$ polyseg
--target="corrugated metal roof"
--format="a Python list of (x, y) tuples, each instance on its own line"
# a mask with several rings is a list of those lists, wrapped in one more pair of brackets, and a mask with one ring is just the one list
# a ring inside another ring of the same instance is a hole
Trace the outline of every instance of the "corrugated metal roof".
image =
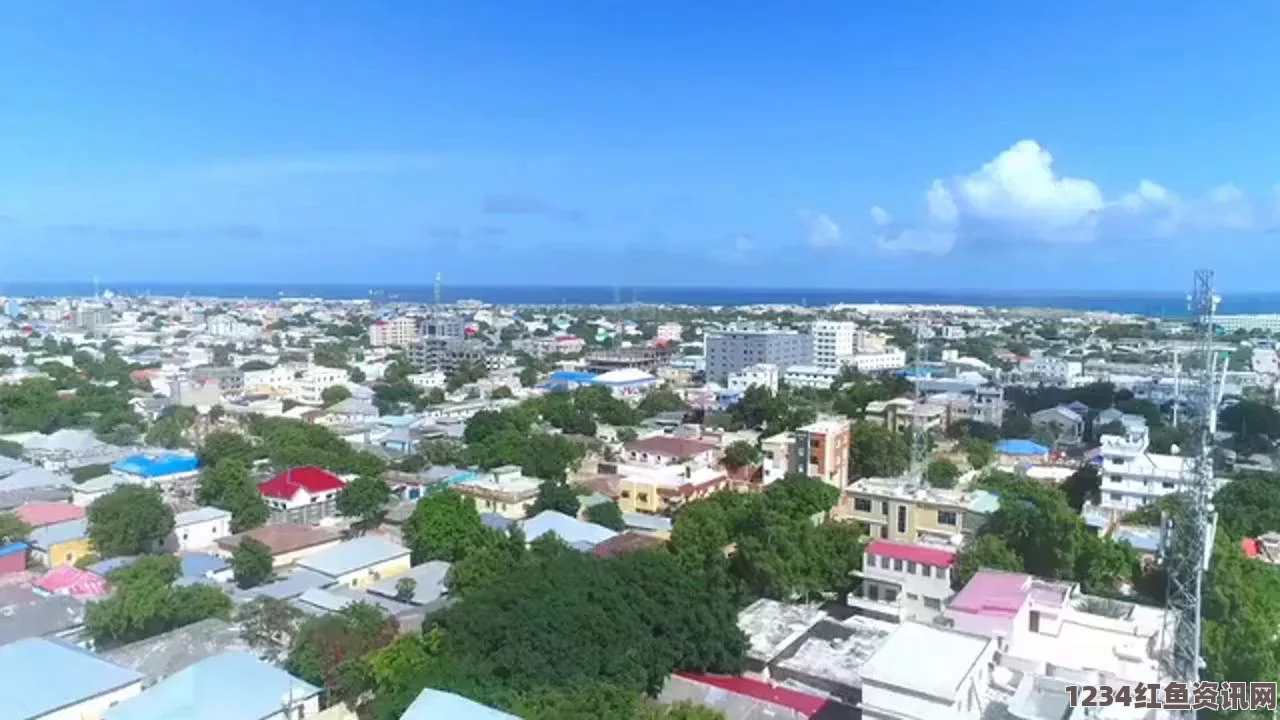
[(103, 716), (105, 720), (153, 720), (157, 718), (182, 718), (186, 720), (228, 720), (265, 718), (280, 713), (283, 704), (297, 704), (320, 693), (320, 689), (246, 653), (230, 652), (204, 659), (163, 680), (136, 697), (107, 710)]
[(42, 638), (30, 638), (0, 646), (0, 697), (4, 698), (3, 716), (7, 718), (29, 718), (40, 717), (59, 709), (99, 696), (141, 681), (142, 675), (115, 665), (71, 645)]
[(375, 536), (366, 536), (342, 543), (337, 546), (303, 559), (297, 564), (301, 567), (335, 577), (409, 554), (409, 549), (396, 543)]
[(512, 715), (481, 704), (459, 695), (429, 688), (422, 691), (401, 717), (401, 720), (439, 720), (445, 718), (455, 718), (469, 720), (521, 720), (518, 716)]

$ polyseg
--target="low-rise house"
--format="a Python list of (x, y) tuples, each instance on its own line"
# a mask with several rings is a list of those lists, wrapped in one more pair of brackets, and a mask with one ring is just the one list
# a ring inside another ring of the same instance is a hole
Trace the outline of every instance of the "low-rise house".
[(108, 585), (105, 578), (87, 570), (81, 570), (71, 566), (65, 565), (55, 568), (47, 573), (32, 585), (49, 595), (64, 595), (83, 600), (101, 599), (108, 594)]
[(309, 717), (318, 713), (321, 690), (247, 653), (229, 652), (201, 660), (150, 687), (137, 696), (110, 709), (103, 714), (103, 720), (153, 720), (157, 718), (183, 718), (187, 720), (290, 720)]
[(865, 547), (862, 570), (857, 573), (861, 579), (860, 587), (846, 599), (849, 605), (875, 616), (887, 617), (896, 621), (909, 620), (929, 622), (941, 615), (943, 607), (951, 596), (951, 572), (956, 554), (954, 550), (940, 547), (875, 539)]
[(1016, 467), (1028, 463), (1032, 464), (1044, 462), (1049, 458), (1050, 449), (1031, 440), (1023, 439), (1001, 439), (995, 446), (997, 458), (997, 464), (1003, 467)]
[(73, 565), (86, 555), (92, 553), (92, 543), (88, 536), (87, 518), (49, 525), (33, 530), (29, 537), (32, 548), (32, 556), (47, 567), (53, 567), (57, 565)]
[(229, 536), (232, 516), (228, 511), (212, 507), (201, 507), (193, 510), (179, 513), (174, 516), (174, 529), (164, 541), (163, 548), (165, 552), (172, 553), (213, 547), (219, 539)]
[(83, 628), (85, 607), (84, 602), (69, 596), (51, 596), (35, 591), (28, 585), (0, 587), (0, 618), (5, 619), (0, 624), (0, 645), (25, 638), (43, 637), (73, 640), (79, 637)]
[(406, 579), (414, 581), (414, 594), (405, 601), (426, 608), (428, 614), (444, 607), (449, 603), (447, 580), (451, 564), (443, 561), (429, 561), (413, 567), (399, 576), (383, 579), (368, 586), (366, 592), (388, 598), (399, 599), (398, 584)]
[(147, 453), (131, 455), (112, 464), (112, 472), (140, 482), (150, 484), (171, 482), (195, 477), (198, 473), (199, 461), (195, 454), (183, 452), (164, 452), (162, 453)]
[(668, 465), (690, 463), (707, 466), (714, 465), (718, 458), (719, 448), (715, 444), (692, 439), (680, 438), (664, 435), (658, 435), (625, 443), (623, 447), (626, 462), (647, 465)]
[(660, 702), (669, 704), (690, 702), (717, 710), (730, 720), (806, 720), (810, 718), (828, 718), (843, 720), (851, 715), (839, 712), (834, 703), (827, 698), (748, 677), (711, 675), (691, 673), (677, 673), (668, 677), (658, 698)]
[(84, 507), (68, 503), (40, 502), (29, 502), (21, 505), (13, 510), (21, 521), (34, 528), (81, 519), (85, 517), (86, 511)]
[(334, 547), (299, 560), (298, 567), (327, 576), (336, 584), (357, 588), (362, 588), (385, 578), (398, 577), (410, 569), (410, 550), (404, 546), (376, 536), (368, 535), (341, 543)]
[[(414, 606), (389, 598), (337, 585), (328, 587), (308, 589), (292, 600), (291, 604), (303, 612), (312, 615), (323, 615), (337, 612), (354, 604), (361, 603), (377, 607), (389, 616), (398, 619), (413, 615), (417, 610)], [(403, 629), (409, 623), (396, 623)]]
[(70, 488), (73, 483), (70, 475), (39, 467), (24, 465), (13, 472), (0, 478), (0, 490), (5, 492), (45, 488)]
[(527, 541), (531, 542), (544, 535), (550, 533), (556, 536), (568, 546), (587, 553), (597, 545), (617, 535), (613, 530), (569, 516), (553, 510), (546, 510), (522, 522), (522, 527)]
[(489, 473), (475, 476), (453, 484), (453, 489), (460, 493), (474, 498), (478, 510), (483, 513), (492, 513), (509, 519), (516, 520), (526, 517), (537, 496), (541, 481), (537, 479), (525, 477), (520, 466), (505, 466), (496, 468)]
[(291, 571), (272, 582), (261, 585), (242, 591), (237, 591), (235, 597), (240, 601), (249, 601), (257, 598), (264, 597), (280, 600), (292, 600), (300, 596), (308, 590), (333, 586), (333, 579), (327, 575), (309, 570), (299, 568)]
[(354, 397), (350, 397), (327, 408), (324, 413), (317, 419), (321, 424), (332, 425), (357, 425), (376, 421), (379, 416), (379, 410), (371, 403)]
[(266, 545), (271, 552), (275, 569), (292, 565), (309, 556), (335, 547), (342, 542), (341, 533), (337, 530), (293, 523), (282, 523), (265, 526), (217, 540), (216, 544), (221, 554), (229, 556), (244, 538), (251, 538)]
[(454, 718), (470, 720), (521, 720), (518, 717), (481, 704), (456, 694), (428, 688), (423, 690), (401, 716), (399, 720), (441, 720), (445, 718)]
[(898, 627), (861, 668), (862, 687), (861, 712), (866, 720), (931, 720), (944, 717), (959, 720), (979, 720), (986, 706), (985, 691), (989, 684), (996, 643), (989, 638), (916, 622), (907, 622)]
[(258, 487), (271, 512), (272, 521), (313, 524), (336, 514), (336, 497), (346, 483), (334, 474), (317, 467), (299, 467), (284, 471)]
[(250, 652), (250, 648), (241, 636), (240, 630), (234, 625), (216, 618), (208, 618), (152, 637), (100, 653), (103, 658), (119, 666), (135, 671), (144, 677), (144, 687), (170, 676), (206, 658), (232, 651)]
[(19, 572), (26, 570), (28, 563), (30, 547), (26, 542), (13, 542), (0, 545), (0, 575), (4, 575)]
[(1061, 405), (1044, 409), (1034, 413), (1029, 417), (1033, 427), (1046, 427), (1052, 430), (1058, 444), (1071, 445), (1079, 444), (1083, 440), (1085, 423), (1084, 417), (1065, 405)]
[(100, 720), (110, 708), (138, 696), (142, 688), (143, 677), (135, 672), (115, 665), (72, 645), (42, 638), (30, 638), (0, 646), (0, 696), (3, 700), (3, 708), (0, 712), (4, 717), (24, 720), (41, 718), (77, 720)]

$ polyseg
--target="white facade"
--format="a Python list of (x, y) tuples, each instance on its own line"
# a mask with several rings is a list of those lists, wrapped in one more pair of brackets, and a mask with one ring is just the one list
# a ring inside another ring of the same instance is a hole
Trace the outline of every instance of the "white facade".
[(853, 354), (858, 330), (856, 323), (849, 321), (833, 321), (826, 320), (814, 322), (810, 329), (813, 337), (813, 356), (815, 365), (824, 368), (838, 369), (840, 365), (840, 358)]
[(948, 325), (941, 328), (940, 334), (943, 340), (961, 340), (966, 338), (967, 334), (963, 327), (956, 325)]
[(679, 323), (670, 322), (659, 324), (656, 329), (656, 339), (660, 341), (680, 341), (683, 333), (683, 326)]
[(1082, 374), (1083, 366), (1079, 361), (1070, 361), (1063, 358), (1047, 356), (1041, 356), (1032, 360), (1027, 370), (1031, 376), (1042, 381), (1062, 385), (1069, 385)]
[(348, 376), (347, 370), (320, 366), (311, 366), (302, 372), (300, 377), (295, 381), (293, 396), (300, 403), (310, 405), (323, 405), (322, 392), (330, 386), (346, 384)]
[(761, 440), (763, 482), (766, 486), (782, 479), (791, 468), (794, 451), (795, 435), (790, 432), (785, 432)]
[(278, 366), (262, 370), (248, 370), (243, 372), (244, 379), (243, 386), (246, 392), (258, 391), (263, 392), (274, 389), (281, 389), (289, 387), (294, 383), (296, 371), (293, 367)]
[(976, 720), (983, 716), (985, 691), (989, 684), (997, 643), (987, 638), (921, 623), (907, 622), (896, 629), (860, 670), (862, 684), (861, 717), (871, 720)]
[(1252, 331), (1257, 330), (1272, 333), (1280, 333), (1280, 314), (1252, 314), (1250, 315), (1219, 315), (1215, 316), (1214, 322), (1229, 333), (1238, 330)]
[(205, 322), (205, 330), (207, 334), (217, 337), (244, 338), (256, 335), (259, 331), (259, 327), (243, 322), (231, 315), (221, 314), (207, 318)]
[(419, 337), (418, 322), (416, 318), (403, 316), (385, 320), (376, 321), (369, 329), (369, 339), (372, 347), (406, 347), (416, 341)]
[(835, 368), (827, 368), (805, 365), (794, 365), (787, 368), (784, 373), (783, 378), (787, 385), (794, 387), (804, 387), (818, 389), (830, 389), (839, 373)]
[(878, 352), (858, 353), (841, 357), (840, 362), (841, 366), (850, 366), (863, 373), (881, 372), (901, 369), (906, 366), (906, 355), (903, 350), (896, 348), (887, 348)]
[(432, 389), (445, 389), (447, 382), (447, 375), (442, 371), (437, 370), (428, 372), (412, 374), (407, 377), (408, 382), (418, 388), (427, 390)]
[(217, 540), (230, 535), (231, 514), (227, 511), (215, 508), (203, 507), (196, 510), (175, 514), (175, 527), (164, 543), (164, 550), (170, 553), (203, 549), (213, 547)]
[(760, 386), (765, 387), (775, 394), (778, 390), (779, 374), (777, 366), (769, 363), (760, 363), (729, 374), (727, 378), (727, 387), (731, 390), (743, 392), (753, 386)]
[[(1136, 510), (1163, 496), (1183, 490), (1184, 476), (1188, 476), (1193, 472), (1188, 458), (1147, 452), (1149, 440), (1146, 427), (1132, 427), (1125, 436), (1103, 435), (1100, 439), (1099, 453), (1102, 459), (1100, 469), (1101, 479), (1099, 508), (1110, 514), (1122, 514)], [(1216, 481), (1210, 492), (1215, 492), (1220, 481)]]
[(933, 546), (878, 540), (869, 544), (864, 552), (863, 567), (858, 573), (863, 580), (859, 590), (846, 599), (850, 606), (875, 614), (892, 616), (899, 620), (914, 620), (922, 622), (931, 622), (942, 613), (948, 599), (954, 594), (951, 585), (954, 550)]

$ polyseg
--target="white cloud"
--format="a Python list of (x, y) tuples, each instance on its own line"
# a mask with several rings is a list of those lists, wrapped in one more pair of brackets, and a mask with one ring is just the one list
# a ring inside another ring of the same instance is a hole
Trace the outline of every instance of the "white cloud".
[(810, 245), (816, 248), (827, 248), (839, 245), (842, 238), (842, 231), (839, 225), (828, 214), (801, 209), (798, 214), (806, 229)]
[(965, 240), (1056, 243), (1088, 242), (1101, 238), (1168, 238), (1189, 230), (1256, 230), (1256, 214), (1248, 197), (1232, 184), (1211, 190), (1202, 200), (1188, 201), (1162, 185), (1144, 178), (1134, 190), (1109, 201), (1096, 183), (1091, 180), (1060, 175), (1055, 171), (1053, 155), (1033, 140), (1021, 140), (969, 175), (934, 180), (924, 194), (922, 218), (915, 224), (899, 226), (881, 206), (871, 208), (875, 244), (884, 250), (944, 253)]

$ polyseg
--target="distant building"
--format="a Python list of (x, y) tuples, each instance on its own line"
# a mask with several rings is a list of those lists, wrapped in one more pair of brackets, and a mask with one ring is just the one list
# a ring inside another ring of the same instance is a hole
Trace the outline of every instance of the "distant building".
[(785, 368), (782, 380), (790, 387), (818, 389), (831, 389), (839, 375), (839, 370), (832, 368), (821, 367), (813, 365), (792, 365)]
[(537, 496), (541, 481), (537, 479), (525, 477), (519, 466), (505, 466), (496, 468), (489, 473), (466, 479), (453, 485), (454, 490), (475, 499), (477, 509), (482, 513), (491, 513), (513, 520), (524, 519)]
[(635, 369), (653, 373), (670, 361), (673, 352), (668, 346), (636, 346), (597, 351), (590, 353), (584, 358), (587, 372), (601, 374), (620, 369)]
[(653, 374), (634, 368), (626, 368), (610, 371), (596, 376), (591, 380), (592, 384), (599, 385), (607, 388), (614, 397), (626, 399), (640, 397), (657, 385), (658, 381)]
[(244, 652), (229, 652), (200, 660), (129, 699), (105, 711), (102, 715), (103, 720), (153, 720), (157, 718), (216, 718), (220, 720), (288, 720), (316, 716), (320, 711), (320, 689)]
[(261, 330), (260, 326), (244, 322), (231, 314), (218, 314), (205, 318), (205, 332), (213, 337), (232, 338), (247, 338), (256, 335)]
[(828, 419), (815, 422), (791, 432), (784, 432), (761, 440), (763, 475), (763, 484), (768, 485), (781, 479), (789, 472), (798, 472), (823, 481), (843, 491), (848, 483), (848, 463), (851, 441), (851, 433), (848, 421)]
[(660, 341), (673, 342), (677, 342), (681, 341), (683, 334), (683, 328), (680, 323), (670, 322), (659, 324), (656, 329), (655, 340)]
[(772, 330), (763, 331), (745, 330), (729, 330), (709, 334), (706, 339), (706, 377), (710, 382), (725, 383), (729, 374), (754, 364), (767, 363), (783, 368), (795, 365), (807, 365), (813, 362), (813, 336), (792, 331)]
[(296, 523), (278, 523), (261, 527), (235, 535), (219, 539), (215, 542), (223, 555), (230, 555), (243, 539), (250, 538), (266, 545), (272, 554), (274, 568), (280, 568), (293, 565), (300, 560), (308, 556), (334, 547), (342, 541), (342, 534), (337, 530)]
[(957, 546), (980, 527), (988, 515), (999, 508), (998, 496), (986, 491), (946, 490), (917, 486), (902, 480), (866, 478), (852, 483), (847, 489), (842, 510), (846, 519), (860, 524), (870, 537), (908, 543), (931, 542)]
[(174, 517), (174, 528), (166, 539), (164, 545), (165, 552), (171, 553), (202, 549), (213, 547), (218, 539), (231, 535), (231, 513), (218, 508), (202, 507), (194, 510), (178, 513)]
[(74, 311), (71, 316), (72, 324), (77, 328), (92, 332), (110, 324), (112, 320), (112, 311), (110, 307), (95, 303), (81, 303)]
[(896, 348), (888, 348), (880, 351), (855, 353), (840, 358), (840, 367), (851, 367), (862, 373), (871, 373), (884, 372), (902, 369), (906, 366), (906, 355), (903, 350)]
[[(1193, 479), (1194, 475), (1191, 471), (1191, 459), (1187, 457), (1149, 452), (1149, 435), (1146, 426), (1127, 427), (1124, 435), (1103, 435), (1100, 439), (1100, 447), (1095, 451), (1099, 461), (1101, 503), (1097, 506), (1106, 514), (1115, 516), (1134, 511), (1166, 495), (1187, 490), (1185, 484)], [(1216, 491), (1224, 481), (1216, 478), (1210, 489), (1211, 493)]]
[(1056, 442), (1060, 444), (1069, 445), (1079, 444), (1083, 440), (1085, 420), (1080, 414), (1064, 405), (1060, 405), (1035, 412), (1029, 417), (1033, 427), (1042, 427), (1047, 428), (1052, 432)]
[(327, 576), (331, 579), (333, 584), (354, 588), (362, 588), (387, 578), (399, 577), (410, 569), (410, 550), (399, 544), (374, 535), (365, 535), (339, 544), (321, 552), (310, 555), (298, 561), (298, 567)]
[(812, 337), (813, 364), (821, 368), (840, 370), (841, 359), (854, 353), (858, 329), (857, 324), (851, 321), (838, 321), (824, 320), (813, 323), (810, 330)]
[(727, 388), (734, 391), (743, 392), (752, 387), (763, 387), (775, 394), (778, 390), (780, 376), (779, 369), (776, 365), (766, 363), (758, 363), (730, 373), (727, 378)]
[(1273, 334), (1280, 333), (1280, 314), (1239, 314), (1237, 315), (1215, 315), (1214, 320), (1215, 324), (1228, 334), (1238, 330), (1243, 330), (1247, 332), (1258, 331)]
[(245, 388), (245, 374), (236, 368), (219, 366), (201, 366), (192, 369), (188, 374), (191, 381), (197, 384), (202, 384), (210, 381), (215, 382), (220, 390), (224, 393), (232, 395), (242, 393)]
[(88, 535), (87, 518), (48, 525), (34, 530), (30, 533), (31, 555), (43, 565), (51, 568), (58, 565), (73, 565), (82, 558), (92, 553), (92, 544)]
[(369, 339), (371, 347), (407, 347), (419, 340), (418, 320), (412, 317), (401, 316), (395, 318), (376, 321), (369, 329)]

